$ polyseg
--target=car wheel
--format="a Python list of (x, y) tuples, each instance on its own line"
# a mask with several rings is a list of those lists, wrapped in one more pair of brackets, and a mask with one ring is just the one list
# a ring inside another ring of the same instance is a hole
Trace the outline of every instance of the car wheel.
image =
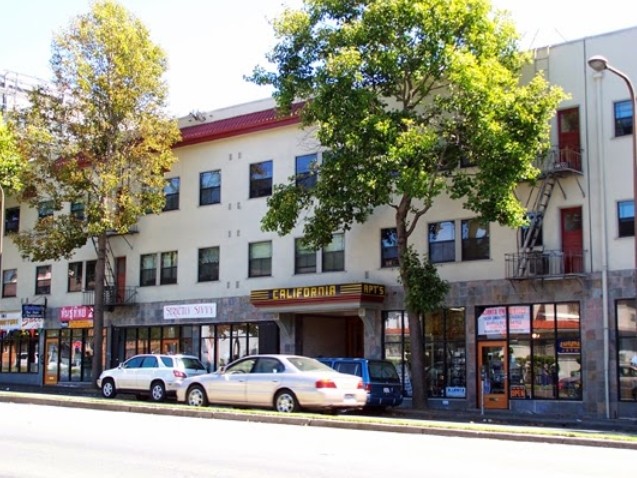
[(276, 394), (274, 402), (274, 407), (276, 411), (284, 413), (292, 413), (298, 411), (300, 407), (298, 401), (295, 396), (291, 391), (287, 390), (282, 390)]
[(194, 385), (188, 390), (187, 394), (186, 401), (188, 405), (198, 407), (207, 406), (208, 404), (207, 396), (205, 390), (199, 385)]
[(105, 379), (102, 384), (101, 390), (103, 398), (113, 398), (115, 397), (117, 393), (115, 385), (113, 380), (111, 379)]
[(152, 401), (159, 402), (164, 401), (166, 396), (165, 386), (162, 381), (152, 382), (150, 390), (150, 394)]

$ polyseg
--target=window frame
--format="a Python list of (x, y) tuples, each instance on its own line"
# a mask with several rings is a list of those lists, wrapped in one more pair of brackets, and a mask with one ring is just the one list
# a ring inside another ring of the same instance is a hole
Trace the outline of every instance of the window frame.
[(178, 251), (174, 251), (160, 252), (160, 279), (159, 284), (164, 285), (177, 284), (178, 272)]
[[(142, 254), (140, 257), (140, 271), (139, 286), (142, 287), (157, 286), (157, 253), (151, 253), (149, 254)], [(146, 263), (145, 258), (152, 262), (152, 267), (143, 267), (148, 264)]]
[[(633, 118), (634, 116), (632, 100), (623, 100), (621, 101), (617, 101), (613, 103), (613, 108), (614, 130), (615, 137), (620, 137), (630, 135), (633, 133)], [(626, 114), (629, 110), (630, 114)]]
[(18, 270), (14, 268), (15, 269), (6, 269), (2, 271), (2, 297), (5, 298), (17, 297), (17, 286)]
[[(294, 274), (308, 274), (317, 272), (317, 251), (308, 246), (303, 245), (303, 238), (295, 238), (294, 247), (295, 247), (294, 256)], [(313, 256), (313, 260), (309, 258)]]
[[(248, 243), (249, 254), (248, 261), (248, 278), (269, 277), (272, 275), (272, 264), (273, 248), (272, 241), (268, 240), (269, 241), (259, 241)], [(258, 257), (254, 257), (255, 249), (259, 246), (266, 246), (267, 244), (269, 251), (269, 256)]]
[[(273, 184), (273, 160), (260, 161), (262, 162), (252, 163), (249, 166), (249, 199), (272, 196)], [(258, 168), (264, 168), (261, 170)]]
[(295, 157), (295, 181), (297, 187), (305, 189), (312, 189), (316, 184), (318, 177), (317, 169), (318, 163), (318, 153), (309, 153), (311, 154), (300, 155)]
[(54, 200), (45, 200), (38, 203), (38, 219), (41, 219), (55, 215), (54, 214)]
[(11, 207), (5, 209), (4, 228), (4, 235), (12, 233), (18, 233), (20, 228), (20, 207)]
[(399, 266), (398, 245), (397, 230), (394, 226), (389, 228), (381, 228), (380, 233), (380, 250), (381, 268), (393, 268)]
[[(456, 227), (456, 222), (453, 220), (446, 220), (429, 223), (427, 227), (428, 239), (428, 258), (431, 264), (442, 263), (456, 262), (456, 238), (457, 234)], [(451, 239), (441, 239), (436, 238), (443, 233), (447, 233), (451, 231)], [(438, 231), (432, 230), (439, 225), (446, 225), (447, 223), (450, 227), (441, 226)], [(440, 254), (436, 252), (438, 249), (442, 250)], [(440, 255), (440, 260), (436, 257)]]
[[(212, 246), (198, 249), (198, 260), (197, 283), (219, 281), (220, 248), (219, 246)], [(213, 257), (211, 261), (204, 262), (204, 253), (210, 251), (214, 257), (216, 255), (216, 259)]]
[(42, 265), (36, 266), (35, 285), (35, 295), (47, 295), (51, 294), (52, 265)]
[[(210, 170), (210, 171), (199, 172), (199, 206), (218, 204), (221, 202), (221, 170)], [(215, 178), (218, 184), (212, 186), (208, 185), (207, 177), (210, 177), (211, 182), (214, 183)]]
[[(618, 237), (635, 237), (635, 221), (634, 200), (625, 200), (623, 201), (617, 201), (617, 206)], [(628, 215), (623, 215), (622, 211), (626, 208), (632, 209), (632, 216)]]
[[(462, 261), (486, 260), (490, 259), (490, 229), (488, 223), (484, 224), (477, 218), (466, 219), (461, 221), (461, 257)], [(473, 237), (473, 233), (481, 231), (486, 231), (484, 236)], [(479, 228), (473, 231), (474, 224)], [(484, 252), (480, 249), (486, 249)]]
[[(345, 237), (344, 233), (334, 233), (332, 236), (332, 240), (329, 244), (322, 248), (321, 255), (321, 270), (323, 273), (328, 272), (341, 272), (345, 270)], [(341, 248), (332, 250), (331, 249), (340, 246), (336, 242), (336, 238), (340, 238)]]
[(164, 194), (165, 202), (164, 206), (162, 210), (164, 212), (175, 210), (179, 210), (180, 194), (180, 177), (166, 178), (166, 183), (163, 190)]
[(76, 262), (69, 262), (67, 272), (67, 292), (71, 293), (74, 292), (80, 292), (83, 290), (84, 272), (84, 264), (81, 260)]

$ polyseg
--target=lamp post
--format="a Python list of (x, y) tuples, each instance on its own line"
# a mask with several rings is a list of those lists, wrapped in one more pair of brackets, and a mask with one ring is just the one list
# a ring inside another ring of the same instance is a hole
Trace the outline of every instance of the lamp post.
[[(595, 71), (599, 73), (607, 70), (619, 77), (626, 83), (630, 96), (633, 122), (632, 135), (632, 159), (633, 181), (633, 196), (634, 200), (633, 204), (634, 218), (634, 242), (635, 268), (637, 274), (637, 220), (636, 216), (637, 208), (637, 129), (635, 123), (636, 104), (635, 97), (635, 89), (630, 79), (626, 74), (610, 65), (607, 59), (604, 56), (596, 55), (588, 58), (588, 65)], [(609, 333), (608, 314), (604, 305), (603, 324), (604, 354), (604, 393), (606, 418), (610, 418), (610, 374), (609, 365), (610, 357), (609, 348), (610, 340)], [(603, 281), (606, 285), (606, 265), (603, 272)], [(605, 204), (605, 191), (602, 200), (602, 204)], [(598, 115), (601, 108), (598, 101)], [(600, 90), (598, 90), (598, 100), (601, 95)], [(600, 143), (600, 151), (601, 149), (601, 138), (597, 138)], [(606, 234), (606, 230), (601, 233)], [(605, 291), (607, 286), (604, 286)]]
[[(621, 78), (626, 84), (628, 88), (630, 96), (633, 120), (632, 133), (632, 154), (633, 176), (634, 215), (637, 210), (637, 134), (635, 122), (635, 112), (636, 100), (634, 87), (630, 79), (626, 74), (610, 65), (607, 59), (603, 56), (599, 55), (595, 55), (588, 59), (588, 64), (594, 71), (599, 72), (607, 70)], [(637, 220), (635, 222), (635, 267), (637, 270)]]

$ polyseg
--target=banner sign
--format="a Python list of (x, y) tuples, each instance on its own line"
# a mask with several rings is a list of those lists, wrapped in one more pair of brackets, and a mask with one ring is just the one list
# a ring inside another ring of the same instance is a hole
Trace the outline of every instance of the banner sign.
[(93, 319), (93, 306), (83, 306), (65, 306), (60, 308), (59, 317), (60, 322), (69, 322), (77, 320), (85, 321)]
[(45, 317), (46, 308), (44, 305), (36, 304), (23, 304), (22, 307), (22, 318), (35, 318), (44, 319)]
[(164, 319), (169, 320), (208, 318), (216, 318), (216, 303), (198, 303), (196, 304), (185, 304), (164, 306)]

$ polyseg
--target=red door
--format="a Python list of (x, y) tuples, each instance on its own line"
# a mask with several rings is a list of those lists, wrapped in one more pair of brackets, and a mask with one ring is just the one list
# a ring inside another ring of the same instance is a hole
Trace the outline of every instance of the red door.
[(583, 242), (582, 219), (582, 211), (581, 207), (575, 207), (561, 210), (561, 223), (562, 249), (564, 261), (564, 273), (579, 273), (583, 272)]
[(116, 302), (119, 304), (124, 303), (126, 299), (125, 293), (126, 289), (126, 257), (116, 257), (116, 291), (117, 289)]
[(558, 142), (559, 154), (555, 166), (558, 168), (568, 168), (581, 171), (581, 153), (579, 117), (579, 107), (572, 108), (558, 111)]

